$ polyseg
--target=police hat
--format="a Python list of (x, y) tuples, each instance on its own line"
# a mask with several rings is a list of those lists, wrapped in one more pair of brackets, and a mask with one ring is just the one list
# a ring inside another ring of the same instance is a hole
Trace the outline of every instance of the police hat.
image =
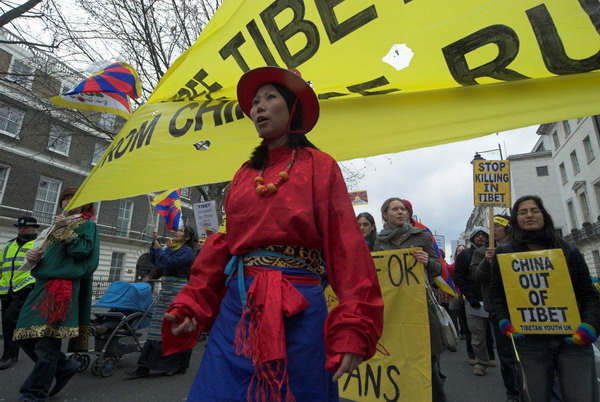
[(36, 219), (32, 217), (20, 217), (17, 222), (18, 223), (13, 225), (17, 227), (23, 226), (30, 227), (39, 228), (40, 225), (38, 224)]

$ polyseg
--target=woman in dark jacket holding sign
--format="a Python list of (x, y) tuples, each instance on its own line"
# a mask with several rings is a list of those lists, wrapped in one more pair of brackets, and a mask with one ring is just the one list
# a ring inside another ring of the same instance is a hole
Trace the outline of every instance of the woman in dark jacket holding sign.
[(515, 203), (511, 212), (511, 222), (512, 230), (510, 243), (497, 248), (497, 254), (552, 249), (562, 249), (565, 255), (569, 273), (582, 322), (572, 336), (556, 335), (524, 335), (511, 323), (507, 302), (497, 256), (493, 257), (490, 290), (490, 305), (493, 319), (505, 336), (513, 336), (523, 368), (531, 402), (550, 401), (556, 371), (563, 398), (567, 401), (593, 401), (597, 386), (594, 371), (594, 354), (591, 344), (596, 340), (600, 325), (600, 302), (594, 290), (586, 263), (578, 248), (568, 245), (562, 237), (557, 234), (551, 217), (539, 197), (530, 195), (519, 198)]

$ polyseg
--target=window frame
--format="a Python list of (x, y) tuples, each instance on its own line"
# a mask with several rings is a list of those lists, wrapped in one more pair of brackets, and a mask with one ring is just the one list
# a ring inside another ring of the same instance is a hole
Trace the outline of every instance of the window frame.
[(590, 222), (592, 218), (591, 216), (591, 212), (589, 202), (587, 198), (587, 196), (586, 191), (582, 191), (577, 194), (577, 198), (579, 202), (582, 214), (583, 221), (586, 222)]
[[(94, 151), (92, 157), (91, 165), (94, 166), (99, 162), (104, 153), (108, 148), (109, 144), (108, 144), (101, 142), (95, 142), (94, 149)], [(95, 156), (98, 154), (97, 151), (98, 144), (99, 145), (104, 147), (104, 150), (99, 154), (98, 159), (99, 160), (94, 161)]]
[(584, 152), (586, 155), (587, 162), (588, 164), (595, 160), (595, 156), (590, 136), (588, 135), (582, 141), (584, 149)]
[[(536, 173), (538, 177), (550, 176), (549, 175), (549, 170), (547, 165), (543, 166), (536, 166)], [(545, 174), (540, 174), (540, 169), (545, 169)]]
[[(116, 236), (124, 237), (128, 237), (131, 229), (131, 224), (133, 219), (134, 203), (132, 200), (125, 199), (120, 200), (115, 229)], [(121, 217), (122, 204), (129, 203), (125, 205), (131, 205), (130, 214), (129, 218), (127, 222), (127, 226), (126, 228), (119, 226), (119, 222), (124, 220), (125, 218)], [(121, 232), (122, 229), (126, 232)]]
[[(34, 216), (41, 222), (51, 224), (52, 218), (56, 213), (60, 196), (62, 185), (62, 181), (54, 179), (41, 175), (39, 180), (33, 207), (32, 211)], [(54, 201), (47, 200), (38, 198), (39, 193), (41, 184), (44, 181), (58, 183), (58, 189), (56, 193), (56, 196)], [(50, 212), (45, 211), (36, 209), (38, 201), (46, 203), (53, 204)], [(50, 214), (50, 219), (46, 221), (44, 219), (46, 214)], [(35, 215), (38, 214), (39, 218)]]
[(561, 146), (559, 137), (557, 131), (555, 130), (551, 135), (553, 143), (555, 150), (558, 150), (560, 147)]
[[(100, 113), (99, 119), (98, 122), (99, 127), (100, 127), (108, 131), (113, 131), (116, 123), (116, 115), (109, 113)], [(109, 125), (106, 120), (107, 119), (109, 119)]]
[(561, 162), (559, 165), (559, 171), (561, 178), (562, 184), (563, 186), (567, 184), (568, 182), (568, 176), (564, 162)]
[[(126, 257), (126, 253), (122, 251), (113, 251), (111, 255), (111, 259), (108, 276), (108, 281), (113, 282), (122, 280), (123, 274), (123, 270), (125, 266)], [(113, 264), (115, 261), (115, 256), (121, 257), (121, 266), (117, 266)], [(118, 270), (118, 277), (114, 272)]]
[(576, 151), (577, 150), (573, 150), (570, 154), (570, 156), (572, 167), (574, 171), (574, 176), (576, 176), (581, 171), (581, 167), (579, 163), (578, 158)]
[[(72, 134), (67, 134), (65, 137), (58, 132), (58, 136), (51, 145), (52, 136), (57, 130), (61, 129), (67, 132), (69, 132), (60, 126), (52, 125), (50, 131), (48, 139), (47, 149), (52, 152), (61, 155), (68, 157), (69, 156), (70, 148), (72, 140)], [(52, 147), (56, 142), (60, 138), (68, 138), (68, 142), (66, 148), (66, 152)]]
[(561, 123), (563, 123), (563, 128), (565, 132), (565, 138), (572, 134), (573, 131), (570, 125), (569, 120), (565, 120)]
[(9, 176), (10, 176), (11, 166), (0, 164), (0, 170), (2, 170), (6, 169), (6, 174), (4, 178), (4, 181), (0, 187), (0, 205), (2, 205), (3, 201), (3, 197), (4, 197), (8, 180)]
[(569, 218), (572, 230), (573, 229), (577, 229), (578, 227), (578, 222), (576, 213), (575, 209), (575, 205), (572, 198), (570, 198), (570, 199), (566, 201), (568, 214), (569, 214)]
[[(4, 107), (8, 108), (9, 112), (9, 116), (6, 120), (17, 124), (17, 128), (15, 133), (10, 133), (12, 132), (0, 128), (0, 133), (8, 136), (12, 138), (18, 138), (22, 128), (22, 124), (25, 116), (25, 112), (19, 109), (7, 104), (3, 102), (0, 102), (0, 108), (4, 108)], [(21, 114), (19, 121), (17, 122), (14, 120), (10, 120), (10, 112), (16, 112), (17, 114)]]
[[(35, 72), (35, 68), (31, 67), (27, 63), (23, 62), (23, 59), (14, 57), (14, 54), (10, 63), (9, 72), (11, 74), (23, 74), (23, 76), (19, 77), (11, 75), (7, 76), (9, 80), (14, 83), (25, 88), (30, 89), (32, 88), (33, 80), (33, 76)], [(17, 63), (30, 70), (26, 75), (20, 72), (14, 72), (16, 62)], [(23, 82), (20, 81), (23, 80)]]

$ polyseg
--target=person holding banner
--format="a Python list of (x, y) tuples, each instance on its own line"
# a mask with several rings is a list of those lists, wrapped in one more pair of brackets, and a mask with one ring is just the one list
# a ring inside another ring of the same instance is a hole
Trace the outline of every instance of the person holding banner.
[(357, 215), (357, 222), (364, 238), (370, 251), (373, 251), (375, 245), (377, 232), (374, 218), (369, 212), (364, 212)]
[[(164, 316), (162, 334), (164, 355), (188, 350), (196, 344), (201, 332), (212, 328), (201, 366), (188, 396), (188, 401), (225, 400), (339, 400), (337, 379), (374, 355), (383, 328), (383, 302), (372, 257), (358, 227), (341, 172), (334, 158), (316, 149), (306, 136), (318, 121), (319, 107), (316, 95), (308, 83), (292, 71), (276, 67), (263, 67), (245, 72), (237, 86), (238, 100), (242, 111), (251, 118), (262, 142), (234, 176), (225, 203), (227, 222), (226, 232), (209, 236), (193, 266), (189, 285), (180, 292)], [(328, 313), (323, 288), (329, 281), (340, 303)]]
[[(406, 208), (401, 198), (393, 197), (383, 202), (381, 209), (384, 227), (377, 237), (376, 251), (382, 250), (405, 249), (418, 247), (423, 250), (414, 252), (415, 259), (424, 265), (429, 283), (442, 273), (442, 266), (431, 242), (430, 235), (425, 229), (413, 227), (406, 218), (405, 214)], [(440, 367), (440, 356), (445, 349), (441, 335), (442, 327), (428, 302), (428, 310), (430, 334), (431, 356), (432, 401), (446, 401), (446, 397)]]
[[(591, 282), (587, 265), (579, 250), (573, 246), (569, 246), (566, 242), (556, 231), (551, 217), (538, 196), (529, 195), (519, 198), (512, 207), (510, 223), (512, 230), (509, 244), (498, 248), (492, 260), (490, 286), (490, 305), (493, 319), (503, 334), (513, 338), (523, 369), (530, 400), (534, 402), (541, 401), (550, 401), (556, 372), (562, 396), (567, 401), (593, 401), (597, 392), (597, 383), (594, 366), (594, 352), (591, 344), (596, 340), (600, 325), (600, 302)], [(543, 250), (560, 249), (564, 253), (573, 290), (582, 323), (572, 336), (545, 334), (520, 334), (511, 321), (503, 280), (498, 261), (498, 254)]]
[[(31, 271), (36, 280), (34, 289), (29, 295), (21, 311), (14, 337), (24, 351), (35, 363), (33, 369), (20, 388), (21, 400), (31, 400), (42, 401), (57, 394), (64, 388), (80, 367), (80, 363), (67, 357), (61, 350), (62, 338), (69, 339), (69, 351), (73, 352), (88, 351), (88, 344), (91, 308), (93, 274), (98, 267), (100, 248), (100, 240), (97, 227), (93, 220), (94, 207), (91, 203), (73, 209), (56, 217), (53, 225), (38, 237), (46, 239), (47, 248), (43, 251), (35, 247), (26, 253), (27, 260), (35, 265)], [(59, 204), (64, 211), (77, 190), (74, 186), (63, 189), (59, 199)], [(56, 381), (54, 387), (50, 389), (54, 378)]]
[[(501, 372), (509, 401), (517, 401), (521, 399), (521, 378), (515, 354), (510, 340), (501, 333), (499, 327), (494, 324), (492, 319), (492, 326), (501, 368)], [(471, 260), (470, 271), (472, 276), (481, 288), (484, 310), (490, 312), (489, 299), (489, 294), (491, 262), (496, 250), (495, 248), (488, 245), (483, 245), (474, 252)], [(496, 247), (504, 245), (508, 243), (510, 238), (510, 227), (509, 223), (510, 219), (509, 215), (499, 214), (493, 217), (493, 225), (495, 244)]]

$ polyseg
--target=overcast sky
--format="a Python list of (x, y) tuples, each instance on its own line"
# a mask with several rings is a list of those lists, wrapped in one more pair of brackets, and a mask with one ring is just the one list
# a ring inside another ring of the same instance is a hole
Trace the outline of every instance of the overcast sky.
[[(383, 227), (380, 210), (381, 205), (388, 197), (399, 197), (411, 201), (416, 215), (432, 232), (446, 236), (446, 254), (451, 256), (450, 240), (456, 240), (464, 229), (473, 208), (472, 160), (475, 152), (496, 149), (501, 145), (504, 158), (508, 155), (530, 152), (539, 137), (536, 133), (538, 126), (532, 126), (461, 142), (356, 160), (352, 162), (355, 167), (363, 168), (364, 178), (349, 190), (368, 190), (369, 205), (355, 206), (356, 213), (369, 212), (375, 217), (378, 231)], [(486, 159), (500, 159), (498, 151), (481, 154)]]

